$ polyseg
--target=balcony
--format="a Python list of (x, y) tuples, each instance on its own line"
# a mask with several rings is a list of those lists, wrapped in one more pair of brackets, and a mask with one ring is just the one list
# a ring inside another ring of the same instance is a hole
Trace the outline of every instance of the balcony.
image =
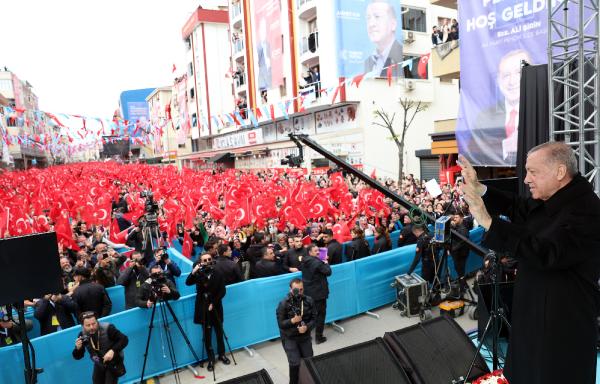
[(308, 67), (311, 67), (319, 63), (319, 52), (318, 31), (316, 31), (311, 33), (307, 36), (302, 37), (300, 44), (300, 63)]
[(454, 79), (459, 79), (460, 75), (460, 53), (459, 40), (455, 40), (437, 46), (432, 49), (431, 57), (432, 59), (432, 71), (434, 77), (439, 77), (441, 81), (450, 81)]
[(457, 10), (457, 0), (430, 0), (431, 5), (435, 5), (453, 9)]
[(235, 91), (238, 96), (243, 96), (247, 93), (247, 89), (246, 78), (245, 74), (241, 72), (236, 72), (233, 77), (235, 90)]
[(230, 16), (231, 23), (232, 23), (234, 28), (241, 28), (243, 12), (242, 11), (241, 2), (235, 2), (237, 3), (232, 3), (231, 7)]
[(237, 61), (241, 61), (239, 59), (243, 58), (245, 51), (244, 47), (245, 47), (243, 39), (241, 37), (236, 40), (234, 40), (232, 44), (233, 48), (233, 59)]
[(317, 12), (316, 5), (317, 5), (315, 0), (298, 0), (297, 5), (298, 17), (303, 20), (311, 20), (316, 16)]

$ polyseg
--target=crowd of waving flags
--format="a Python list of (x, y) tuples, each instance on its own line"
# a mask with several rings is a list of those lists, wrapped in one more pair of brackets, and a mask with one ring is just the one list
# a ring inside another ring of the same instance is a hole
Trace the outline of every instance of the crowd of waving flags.
[[(218, 173), (186, 169), (179, 170), (175, 167), (154, 167), (142, 164), (83, 163), (22, 171), (4, 171), (0, 180), (0, 237), (17, 236), (49, 231), (52, 224), (60, 243), (69, 248), (77, 248), (71, 228), (76, 221), (84, 221), (89, 225), (117, 228), (112, 213), (113, 201), (118, 201), (119, 193), (127, 186), (126, 200), (130, 210), (124, 216), (134, 223), (145, 213), (145, 198), (140, 197), (140, 191), (153, 190), (154, 201), (160, 202), (164, 213), (159, 219), (160, 229), (168, 234), (169, 240), (177, 237), (177, 224), (192, 228), (199, 209), (233, 229), (252, 224), (263, 228), (268, 219), (280, 219), (280, 231), (289, 222), (302, 229), (310, 219), (317, 220), (322, 218), (334, 223), (335, 237), (342, 242), (349, 239), (350, 222), (360, 213), (370, 216), (390, 215), (390, 208), (381, 192), (365, 187), (354, 199), (341, 173), (330, 174), (331, 186), (321, 189), (295, 169), (268, 169), (260, 176), (255, 172), (243, 172), (233, 169)], [(127, 232), (113, 229), (110, 234), (112, 241), (123, 242)]]
[[(69, 154), (92, 148), (100, 143), (104, 144), (126, 137), (134, 144), (144, 145), (161, 140), (168, 122), (172, 122), (170, 104), (165, 109), (165, 117), (148, 121), (130, 121), (117, 117), (110, 119), (60, 113), (53, 113), (36, 110), (28, 111), (23, 108), (13, 108), (6, 106), (0, 109), (0, 139), (7, 145), (23, 144), (28, 142), (46, 151), (56, 153), (61, 145), (67, 145)], [(209, 118), (216, 128), (234, 125), (240, 127), (258, 126), (259, 122), (275, 120), (277, 115), (288, 119), (295, 103), (301, 113), (305, 110), (305, 96), (300, 96), (275, 103), (262, 105), (255, 108), (236, 109), (232, 112), (209, 116), (201, 115), (197, 124), (208, 127)], [(335, 103), (342, 88), (354, 86), (358, 88), (364, 79), (375, 77), (374, 73), (362, 73), (347, 79), (343, 78), (333, 86), (318, 90), (322, 95), (331, 98), (331, 104)], [(388, 86), (392, 84), (396, 67), (412, 69), (413, 59), (408, 59), (401, 63), (394, 64), (386, 68)], [(34, 134), (23, 133), (11, 134), (3, 123), (10, 125), (11, 121), (30, 128)], [(426, 73), (430, 53), (421, 57), (419, 61), (419, 73)], [(191, 125), (189, 121), (173, 122), (174, 126), (190, 129)], [(81, 121), (80, 126), (75, 128), (65, 123), (73, 119)], [(90, 121), (96, 122), (93, 128), (88, 126)], [(60, 129), (47, 129), (49, 125)], [(63, 143), (65, 137), (67, 142)]]

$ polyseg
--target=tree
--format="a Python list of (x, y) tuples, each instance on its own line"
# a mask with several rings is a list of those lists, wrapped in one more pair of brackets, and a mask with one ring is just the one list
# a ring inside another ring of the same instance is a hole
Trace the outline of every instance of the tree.
[(388, 113), (382, 109), (374, 110), (375, 120), (372, 124), (389, 130), (391, 135), (390, 139), (394, 140), (398, 149), (398, 158), (399, 166), (398, 181), (400, 182), (402, 178), (403, 166), (403, 158), (405, 139), (406, 134), (414, 119), (417, 114), (427, 109), (429, 107), (421, 101), (415, 101), (405, 98), (400, 100), (400, 104), (402, 108), (403, 116), (402, 128), (400, 132), (396, 133), (394, 126), (395, 113), (390, 117)]

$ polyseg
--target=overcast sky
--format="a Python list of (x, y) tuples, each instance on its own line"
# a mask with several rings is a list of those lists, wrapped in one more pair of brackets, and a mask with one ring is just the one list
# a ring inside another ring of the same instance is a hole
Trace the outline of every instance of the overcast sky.
[[(123, 90), (171, 85), (175, 76), (185, 72), (185, 50), (181, 34), (182, 27), (199, 4), (201, 0), (104, 0), (98, 1), (78, 0), (3, 0), (1, 5), (0, 32), (0, 67), (6, 66), (21, 79), (30, 82), (39, 98), (40, 109), (56, 113), (78, 114), (111, 119), (114, 111), (118, 106), (119, 95)], [(177, 72), (173, 75), (171, 66), (177, 64)]]

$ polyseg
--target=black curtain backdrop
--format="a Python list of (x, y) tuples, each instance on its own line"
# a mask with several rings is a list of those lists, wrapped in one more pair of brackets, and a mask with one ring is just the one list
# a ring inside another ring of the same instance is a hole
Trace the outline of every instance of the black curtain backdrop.
[(538, 145), (549, 141), (549, 118), (548, 65), (529, 65), (522, 68), (520, 91), (520, 96), (518, 140), (518, 146), (516, 164), (516, 169), (519, 195), (523, 197), (529, 197), (529, 191), (527, 187), (524, 183), (524, 179), (526, 175), (525, 167), (528, 150)]

